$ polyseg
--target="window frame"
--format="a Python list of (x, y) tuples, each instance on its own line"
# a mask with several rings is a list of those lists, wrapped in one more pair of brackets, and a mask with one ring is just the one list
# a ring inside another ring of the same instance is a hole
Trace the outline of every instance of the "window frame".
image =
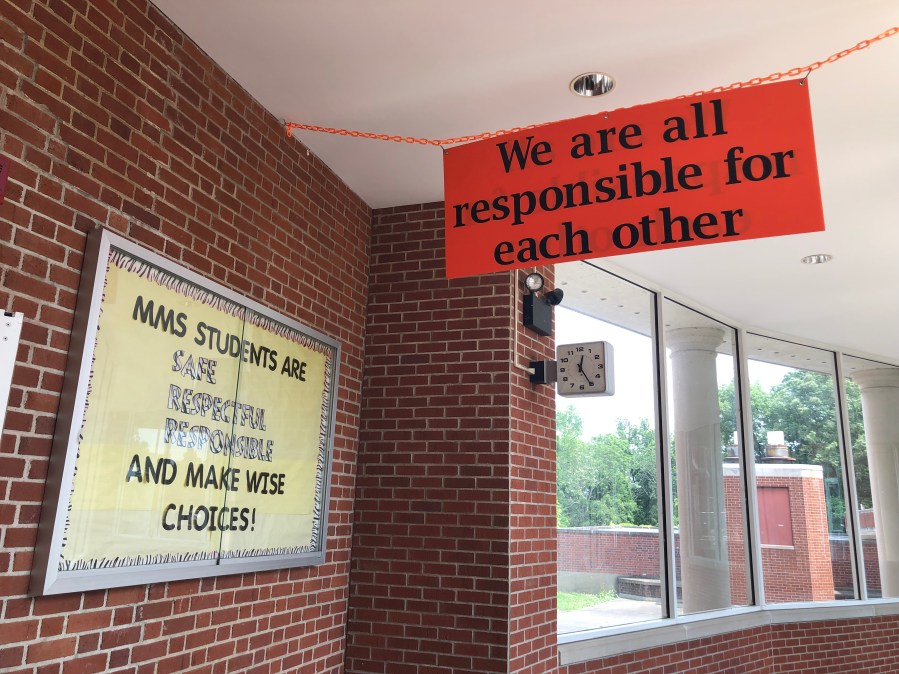
[[(646, 280), (613, 267), (591, 263), (581, 263), (636, 285), (651, 293), (654, 391), (659, 515), (660, 579), (662, 588), (663, 619), (556, 635), (561, 666), (631, 651), (747, 629), (762, 625), (830, 619), (899, 615), (899, 598), (868, 598), (862, 551), (857, 492), (843, 368), (844, 356), (857, 357), (899, 367), (883, 357), (855, 351), (847, 353), (835, 346), (748, 326)], [(837, 436), (842, 466), (841, 478), (848, 511), (847, 532), (855, 599), (768, 604), (765, 599), (754, 452), (746, 450), (754, 446), (748, 358), (745, 346), (749, 334), (824, 350), (833, 358)], [(670, 300), (719, 322), (734, 330), (735, 387), (741, 436), (740, 468), (742, 472), (744, 500), (743, 514), (747, 543), (745, 547), (749, 606), (737, 606), (690, 615), (676, 615), (675, 560), (670, 433), (664, 318), (664, 300)]]

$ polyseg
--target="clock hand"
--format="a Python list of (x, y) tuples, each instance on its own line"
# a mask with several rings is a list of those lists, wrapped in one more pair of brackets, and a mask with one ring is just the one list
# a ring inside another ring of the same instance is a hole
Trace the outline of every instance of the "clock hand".
[(578, 361), (577, 367), (578, 371), (583, 375), (588, 382), (592, 384), (592, 381), (586, 373), (583, 368), (584, 355), (582, 355), (579, 362)]

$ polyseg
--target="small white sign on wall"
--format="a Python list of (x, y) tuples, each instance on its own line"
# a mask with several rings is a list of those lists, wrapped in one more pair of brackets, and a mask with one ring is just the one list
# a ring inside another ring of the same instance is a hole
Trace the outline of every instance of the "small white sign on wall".
[(5, 418), (11, 384), (23, 319), (23, 313), (1, 312), (0, 317), (0, 432), (4, 428)]

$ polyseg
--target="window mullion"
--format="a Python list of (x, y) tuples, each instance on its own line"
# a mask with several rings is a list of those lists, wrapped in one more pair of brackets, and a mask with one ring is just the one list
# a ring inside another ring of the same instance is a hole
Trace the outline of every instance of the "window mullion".
[(660, 576), (662, 583), (662, 598), (665, 605), (665, 616), (673, 619), (676, 615), (677, 597), (675, 555), (673, 528), (673, 490), (671, 476), (671, 452), (668, 416), (667, 393), (668, 389), (667, 376), (663, 310), (664, 298), (660, 293), (654, 293), (655, 306), (653, 328), (655, 389), (656, 393), (657, 435), (657, 472), (659, 483), (658, 493), (660, 549)]
[(858, 504), (852, 442), (848, 414), (848, 406), (842, 364), (842, 352), (835, 352), (835, 373), (838, 410), (837, 419), (837, 429), (843, 459), (842, 463), (845, 468), (842, 472), (843, 485), (848, 516), (850, 556), (856, 597), (863, 601), (867, 599), (867, 583), (862, 556), (863, 552), (858, 511)]
[(744, 496), (746, 500), (746, 534), (748, 543), (746, 550), (752, 593), (752, 601), (754, 605), (761, 606), (765, 603), (764, 590), (764, 576), (762, 572), (762, 559), (756, 482), (754, 429), (748, 373), (748, 360), (745, 348), (746, 332), (742, 328), (737, 330), (738, 374), (738, 387), (740, 399), (741, 421), (742, 434), (741, 438), (742, 450), (740, 454), (742, 475), (744, 476)]

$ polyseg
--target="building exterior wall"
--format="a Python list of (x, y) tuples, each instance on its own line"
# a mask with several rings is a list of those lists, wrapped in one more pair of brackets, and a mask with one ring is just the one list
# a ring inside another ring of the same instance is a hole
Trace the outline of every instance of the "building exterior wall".
[(560, 573), (606, 573), (620, 575), (658, 577), (660, 572), (658, 529), (652, 528), (584, 527), (581, 528), (560, 529), (558, 533), (558, 569)]
[(558, 674), (664, 674), (671, 673), (710, 674), (825, 674), (831, 672), (851, 672), (855, 674), (885, 674), (899, 670), (899, 653), (894, 644), (899, 631), (899, 617), (887, 617), (791, 623), (766, 626), (628, 653), (599, 660), (560, 667)]
[[(447, 282), (443, 266), (443, 221), (441, 203), (377, 210), (373, 222), (370, 296), (366, 335), (361, 442), (356, 499), (347, 671), (361, 673), (415, 671), (451, 674), (516, 671), (538, 658), (550, 672), (555, 665), (555, 598), (554, 401), (551, 387), (534, 390), (525, 373), (512, 365), (513, 333), (521, 323), (515, 288), (519, 274), (498, 274)], [(521, 353), (549, 358), (549, 340), (533, 340), (522, 329), (519, 340)]]
[(827, 520), (823, 480), (819, 472), (807, 476), (803, 466), (785, 466), (789, 470), (802, 470), (802, 476), (785, 474), (775, 466), (765, 466), (771, 473), (757, 475), (758, 488), (783, 488), (789, 491), (789, 511), (792, 528), (793, 546), (762, 546), (762, 570), (764, 575), (766, 599), (770, 602), (832, 601), (835, 597), (833, 570), (830, 553), (831, 548)]
[[(791, 523), (792, 538), (789, 546), (762, 546), (762, 555), (766, 602), (833, 601), (835, 588), (852, 593), (852, 580), (847, 538), (832, 539), (828, 533), (822, 477), (807, 477), (818, 467), (758, 465), (757, 488), (783, 488), (788, 497), (786, 511), (777, 515)], [(559, 574), (578, 574), (582, 583), (584, 574), (593, 574), (607, 585), (606, 576), (659, 576), (658, 549), (658, 529), (628, 529), (613, 527), (559, 530)], [(744, 500), (742, 494), (742, 478), (729, 467), (724, 479), (727, 515), (731, 586), (731, 600), (734, 605), (748, 605), (744, 548)], [(675, 532), (675, 560), (679, 571), (679, 555), (678, 532)], [(866, 561), (870, 564), (870, 546), (865, 546)], [(659, 590), (655, 589), (651, 596), (658, 596)]]
[[(0, 210), (0, 308), (24, 313), (24, 324), (0, 454), (0, 671), (28, 673), (153, 672), (342, 672), (361, 380), (370, 209), (321, 163), (284, 134), (282, 126), (148, 2), (0, 0), (0, 152), (12, 160), (8, 192)], [(322, 566), (35, 598), (26, 595), (87, 230), (105, 226), (216, 281), (341, 341), (343, 345), (326, 561)]]
[(750, 590), (751, 584), (747, 574), (746, 541), (746, 511), (744, 489), (744, 479), (739, 470), (732, 464), (725, 463), (724, 493), (725, 499), (728, 555), (731, 581), (731, 603), (736, 606), (751, 605)]
[[(597, 527), (564, 529), (558, 529), (558, 567), (561, 585), (566, 584), (566, 576), (571, 578), (573, 584), (562, 589), (568, 591), (596, 591), (596, 582), (590, 582), (590, 575), (607, 583), (602, 589), (614, 589), (614, 578), (621, 576), (639, 576), (658, 577), (659, 563), (651, 557), (658, 554), (658, 533), (656, 529), (616, 531), (612, 529)], [(830, 537), (830, 551), (834, 588), (845, 596), (851, 596), (853, 584), (848, 537), (835, 535)], [(869, 593), (879, 596), (880, 588), (876, 542), (873, 538), (862, 538), (863, 556)], [(792, 583), (782, 588), (766, 582), (766, 591), (777, 597), (790, 597)], [(731, 573), (733, 578), (744, 578), (745, 566), (736, 562), (743, 555), (740, 549), (740, 556), (731, 555)], [(735, 605), (747, 605), (745, 588), (732, 589), (732, 600)]]
[[(0, 210), (0, 305), (26, 317), (0, 449), (0, 670), (12, 674), (153, 673), (324, 673), (447, 674), (509, 672), (520, 674), (652, 673), (669, 671), (765, 673), (829, 671), (880, 672), (895, 671), (899, 628), (896, 618), (841, 620), (765, 627), (559, 668), (556, 643), (554, 415), (552, 387), (533, 387), (512, 360), (551, 358), (551, 341), (521, 331), (515, 273), (452, 281), (443, 280), (440, 207), (434, 204), (373, 212), (329, 170), (284, 133), (281, 125), (146, 0), (0, 0), (0, 152), (13, 161), (8, 192)], [(87, 231), (101, 225), (340, 341), (342, 350), (326, 562), (320, 566), (31, 598), (27, 588)]]
[(722, 674), (775, 674), (768, 644), (770, 627), (760, 627), (725, 635), (627, 653), (595, 661), (580, 663), (559, 668), (559, 674), (655, 674), (659, 673)]

